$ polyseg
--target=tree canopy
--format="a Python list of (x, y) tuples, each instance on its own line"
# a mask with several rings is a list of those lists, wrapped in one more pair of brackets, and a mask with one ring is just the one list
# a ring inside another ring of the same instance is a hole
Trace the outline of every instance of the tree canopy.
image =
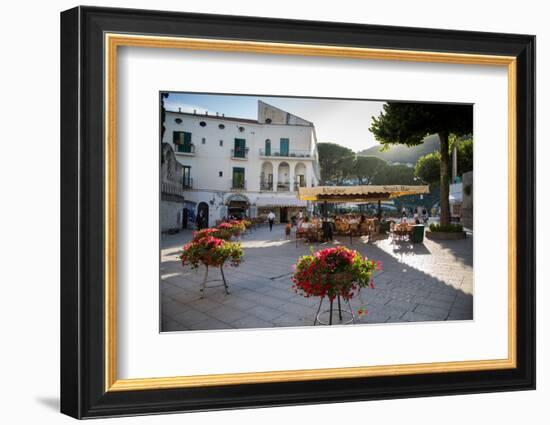
[(319, 155), (319, 162), (321, 173), (321, 178), (322, 184), (342, 184), (343, 180), (350, 177), (355, 159), (355, 153), (350, 149), (334, 143), (319, 143), (317, 147)]
[(414, 171), (415, 175), (419, 178), (424, 182), (429, 184), (433, 184), (440, 181), (440, 152), (434, 152), (419, 158), (415, 165)]
[(362, 185), (366, 185), (375, 184), (386, 171), (388, 165), (385, 160), (372, 156), (357, 156), (355, 160), (352, 172), (353, 176), (357, 179), (358, 183)]
[[(415, 165), (415, 175), (423, 181), (429, 184), (433, 184), (440, 181), (440, 152), (435, 152), (423, 156), (419, 158)], [(457, 139), (453, 142), (457, 144), (457, 163), (458, 167), (457, 174), (460, 176), (465, 173), (473, 170), (473, 142), (471, 138), (466, 139)], [(450, 150), (452, 153), (452, 148)]]
[(441, 134), (463, 136), (472, 133), (473, 117), (472, 106), (460, 104), (412, 103), (388, 102), (383, 106), (383, 110), (378, 117), (372, 117), (372, 122), (370, 130), (381, 144), (403, 144), (409, 146), (421, 145), (425, 137), (432, 134)]
[(378, 141), (383, 145), (401, 144), (408, 146), (414, 146), (423, 143), (425, 137), (432, 134), (438, 134), (440, 141), (440, 199), (441, 211), (440, 220), (441, 224), (450, 224), (449, 191), (449, 137), (452, 133), (459, 138), (472, 133), (473, 119), (472, 105), (453, 104), (419, 103), (389, 102), (383, 106), (383, 110), (378, 117), (372, 117), (370, 130)]

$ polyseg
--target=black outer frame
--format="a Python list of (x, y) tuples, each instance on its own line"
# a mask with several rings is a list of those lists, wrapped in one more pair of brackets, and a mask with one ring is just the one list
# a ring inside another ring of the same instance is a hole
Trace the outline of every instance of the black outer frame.
[[(535, 36), (321, 22), (124, 9), (78, 7), (61, 13), (61, 412), (76, 418), (85, 418), (142, 414), (336, 402), (535, 389), (535, 40)], [(105, 32), (113, 32), (328, 45), (515, 56), (517, 63), (517, 369), (504, 370), (277, 383), (120, 392), (104, 392), (104, 145), (104, 52), (103, 37)]]

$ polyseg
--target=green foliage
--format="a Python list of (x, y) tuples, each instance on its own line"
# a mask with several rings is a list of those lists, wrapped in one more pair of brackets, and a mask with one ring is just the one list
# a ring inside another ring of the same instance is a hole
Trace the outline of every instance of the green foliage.
[(192, 268), (198, 268), (201, 263), (207, 266), (220, 267), (229, 261), (232, 266), (238, 266), (242, 260), (243, 252), (240, 243), (231, 242), (210, 236), (207, 236), (190, 242), (184, 246), (179, 257), (183, 266), (190, 264)]
[(386, 173), (389, 166), (385, 160), (372, 156), (359, 156), (355, 159), (352, 171), (353, 176), (357, 178), (358, 182), (362, 185), (377, 184), (380, 179), (380, 177)]
[(397, 164), (395, 165), (389, 165), (383, 169), (376, 179), (375, 184), (380, 185), (412, 185), (416, 183), (414, 173), (414, 169), (402, 164)]
[(457, 150), (458, 160), (458, 175), (461, 175), (465, 173), (473, 170), (473, 141), (470, 137), (470, 139), (464, 140), (458, 142)]
[(349, 177), (355, 160), (355, 153), (350, 149), (340, 145), (332, 143), (320, 143), (317, 145), (319, 156), (319, 163), (321, 171), (321, 176), (322, 184), (332, 183), (337, 185), (342, 183), (343, 180)]
[[(434, 152), (419, 158), (415, 165), (415, 175), (423, 181), (429, 184), (433, 184), (440, 181), (440, 162), (441, 154), (438, 152)], [(459, 139), (451, 135), (450, 139), (456, 139), (451, 142), (450, 153), (452, 153), (452, 146), (455, 142), (457, 145), (457, 163), (458, 167), (457, 174), (460, 176), (465, 173), (473, 170), (473, 142), (471, 138), (467, 139)]]
[(292, 280), (295, 292), (306, 297), (314, 296), (327, 297), (332, 300), (339, 296), (346, 300), (353, 298), (362, 288), (369, 287), (373, 288), (372, 275), (375, 270), (381, 270), (381, 263), (370, 260), (354, 250), (349, 249), (343, 246), (332, 248), (327, 248), (312, 254), (300, 257), (296, 264)]
[(449, 191), (450, 172), (449, 167), (449, 135), (452, 134), (459, 138), (471, 134), (473, 126), (473, 113), (471, 105), (451, 104), (388, 102), (383, 106), (383, 110), (378, 117), (372, 117), (370, 130), (378, 141), (383, 145), (392, 145), (397, 144), (409, 146), (414, 146), (422, 144), (426, 136), (433, 134), (438, 134), (440, 141), (440, 202), (441, 210), (440, 219), (442, 224), (448, 224), (450, 220)]
[(448, 135), (452, 133), (461, 136), (472, 133), (473, 116), (472, 105), (423, 103), (388, 102), (383, 106), (383, 110), (378, 117), (372, 117), (372, 122), (370, 130), (381, 144), (403, 144), (409, 146), (421, 145), (427, 135), (444, 133)]
[(424, 182), (431, 184), (439, 182), (440, 178), (440, 161), (441, 157), (439, 152), (434, 152), (427, 155), (420, 157), (416, 163), (414, 168), (414, 172), (415, 176), (419, 178)]
[(429, 227), (431, 232), (462, 232), (463, 230), (463, 226), (459, 224), (441, 224), (431, 223)]

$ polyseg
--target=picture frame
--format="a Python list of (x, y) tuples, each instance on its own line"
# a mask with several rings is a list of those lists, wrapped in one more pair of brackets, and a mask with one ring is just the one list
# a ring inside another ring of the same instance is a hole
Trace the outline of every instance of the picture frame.
[[(535, 36), (489, 33), (214, 15), (123, 9), (76, 7), (61, 14), (61, 357), (61, 412), (76, 418), (82, 418), (322, 403), (535, 389)], [(116, 56), (120, 46), (141, 46), (163, 48), (341, 58), (350, 58), (427, 63), (482, 64), (506, 67), (508, 74), (508, 212), (508, 355), (506, 359), (378, 366), (171, 377), (117, 378), (117, 298), (116, 277), (117, 255), (116, 231), (117, 213), (116, 169), (117, 79)]]

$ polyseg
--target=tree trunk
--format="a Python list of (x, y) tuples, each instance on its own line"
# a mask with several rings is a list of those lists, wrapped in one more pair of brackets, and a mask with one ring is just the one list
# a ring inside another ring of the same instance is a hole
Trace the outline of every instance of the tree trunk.
[(441, 210), (440, 215), (440, 224), (444, 225), (450, 223), (449, 189), (450, 174), (449, 165), (449, 148), (448, 133), (444, 132), (438, 133), (440, 141), (440, 154), (441, 158), (440, 165), (440, 206)]

